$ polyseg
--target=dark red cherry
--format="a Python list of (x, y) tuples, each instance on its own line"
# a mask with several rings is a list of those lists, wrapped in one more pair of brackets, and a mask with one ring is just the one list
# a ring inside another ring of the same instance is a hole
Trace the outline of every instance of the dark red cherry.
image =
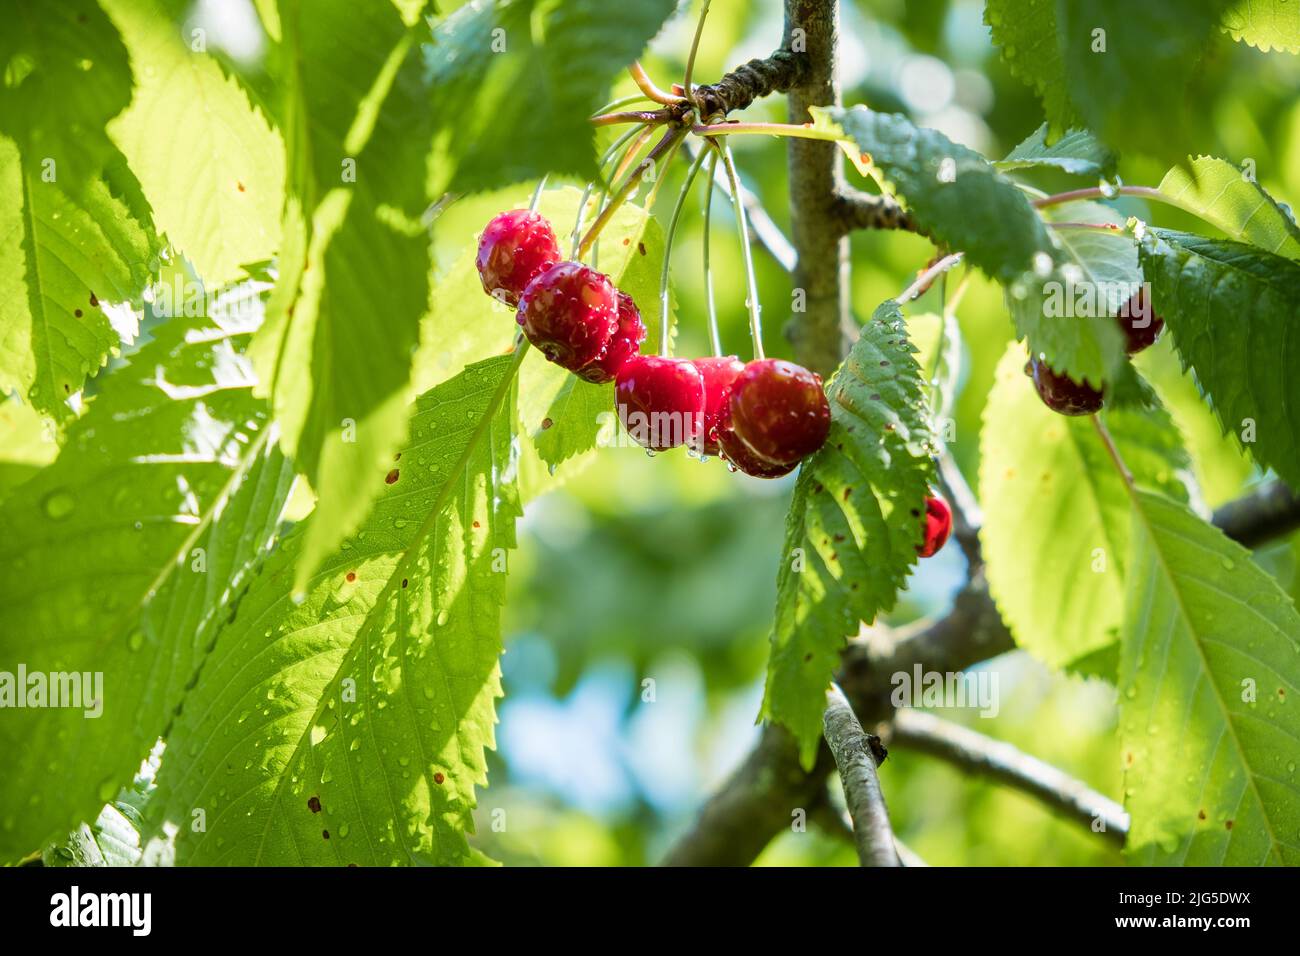
[(1119, 310), (1118, 319), (1126, 339), (1126, 352), (1131, 355), (1143, 350), (1155, 342), (1164, 327), (1164, 320), (1153, 311), (1145, 285)]
[(943, 547), (949, 537), (952, 526), (952, 513), (946, 501), (939, 496), (928, 496), (925, 500), (926, 511), (924, 519), (924, 542), (916, 548), (918, 555), (923, 558), (931, 557)]
[(477, 267), (485, 292), (512, 306), (516, 306), (523, 291), (531, 280), (562, 258), (554, 233), (548, 221), (537, 213), (524, 210), (514, 210), (499, 214), (487, 224), (478, 242)]
[(617, 412), (624, 427), (632, 438), (646, 448), (660, 451), (698, 440), (704, 416), (704, 383), (699, 371), (690, 360), (638, 354), (627, 361), (617, 375), (615, 392)]
[(729, 404), (723, 408), (716, 430), (717, 443), (721, 457), (737, 470), (751, 476), (768, 479), (778, 478), (793, 471), (797, 464), (775, 464), (759, 457), (737, 436), (731, 426)]
[(520, 300), (517, 319), (530, 341), (551, 361), (571, 370), (577, 370), (599, 359), (610, 343), (618, 327), (616, 292), (608, 277), (579, 262), (560, 262), (548, 268), (529, 283)]
[(640, 345), (646, 337), (646, 330), (637, 307), (631, 297), (623, 292), (616, 292), (618, 325), (605, 350), (599, 358), (576, 370), (576, 374), (588, 381), (598, 384), (613, 381), (625, 363), (638, 353)]
[(703, 380), (705, 401), (703, 427), (699, 450), (706, 455), (717, 455), (719, 451), (718, 430), (722, 415), (729, 403), (731, 386), (744, 369), (744, 364), (736, 356), (697, 358), (693, 363), (699, 371)]
[(791, 465), (819, 449), (826, 439), (830, 428), (831, 415), (820, 376), (794, 363), (773, 359), (751, 361), (733, 383), (729, 403), (732, 429), (756, 456), (774, 464)]
[(1036, 357), (1031, 359), (1026, 371), (1031, 375), (1041, 399), (1050, 409), (1064, 415), (1073, 416), (1087, 415), (1097, 412), (1103, 405), (1103, 393), (1084, 383), (1079, 383), (1053, 370), (1043, 361)]

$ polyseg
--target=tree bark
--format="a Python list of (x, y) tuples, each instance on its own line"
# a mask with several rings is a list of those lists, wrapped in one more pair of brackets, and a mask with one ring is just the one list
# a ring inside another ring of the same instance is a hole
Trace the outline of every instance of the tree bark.
[[(848, 301), (848, 240), (841, 223), (840, 197), (845, 191), (839, 146), (830, 142), (792, 138), (787, 142), (792, 241), (798, 255), (794, 278), (796, 293), (802, 292), (804, 312), (796, 312), (785, 329), (799, 363), (827, 378), (837, 368), (851, 343)], [(840, 102), (837, 75), (837, 46), (840, 9), (838, 0), (786, 0), (784, 48), (805, 52), (807, 63), (798, 82), (788, 90), (789, 122), (800, 124), (811, 120), (808, 107), (835, 105)]]

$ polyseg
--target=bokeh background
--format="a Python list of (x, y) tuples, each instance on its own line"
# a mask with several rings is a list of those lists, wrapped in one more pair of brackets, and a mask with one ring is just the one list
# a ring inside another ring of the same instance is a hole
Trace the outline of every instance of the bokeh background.
[[(652, 458), (636, 448), (608, 448), (587, 457), (528, 507), (509, 578), (503, 699), (489, 786), (480, 796), (477, 845), (507, 865), (641, 865), (655, 862), (755, 741), (778, 559), (793, 477), (765, 483), (674, 452)], [(979, 0), (863, 0), (845, 4), (840, 64), (844, 103), (902, 112), (991, 157), (1001, 157), (1039, 126), (1043, 111), (1030, 89), (1008, 73), (992, 45)], [(883, 786), (900, 839), (932, 865), (1116, 865), (1119, 853), (1023, 796), (897, 747), (882, 770)], [(1016, 745), (1121, 800), (1114, 689), (1099, 681), (1052, 673), (1021, 652), (985, 664), (998, 670), (1002, 708), (994, 720), (948, 709), (943, 715)], [(1258, 52), (1223, 36), (1208, 50), (1202, 81), (1209, 94), (1199, 106), (1211, 137), (1200, 150), (1238, 164), (1253, 159), (1260, 182), (1279, 200), (1300, 201), (1300, 58)], [(952, 450), (969, 481), (977, 476), (981, 414), (996, 364), (1012, 334), (1000, 289), (976, 275), (958, 313), (964, 341)], [(1173, 411), (1193, 454), (1204, 498), (1211, 507), (1246, 490), (1261, 478), (1224, 437), (1180, 370), (1166, 338), (1138, 361)], [(704, 83), (780, 44), (783, 11), (777, 0), (714, 0), (694, 76)], [(928, 241), (908, 233), (857, 233), (852, 240), (852, 302), (862, 317), (902, 290), (934, 253)], [(699, 198), (687, 206), (672, 255), (680, 355), (707, 355)], [(725, 350), (750, 358), (741, 250), (728, 203), (714, 192), (712, 259)], [(736, 137), (733, 146), (741, 176), (783, 230), (789, 222), (785, 144), (767, 137)], [(451, 269), (483, 222), (500, 209), (527, 204), (532, 183), (458, 201), (439, 220), (438, 269)], [(916, 570), (890, 622), (943, 613), (965, 570), (959, 550), (951, 546)], [(758, 863), (786, 865), (856, 865), (851, 844), (812, 825), (774, 840)], [(768, 355), (790, 355), (781, 330), (790, 313), (792, 280), (766, 250), (755, 254)], [(662, 87), (680, 80), (700, 4), (685, 2), (642, 62)], [(256, 59), (235, 2), (202, 0), (193, 14), (231, 54)], [(0, 465), (0, 484), (13, 485), (40, 464), (44, 446), (33, 434)], [(1264, 551), (1261, 562), (1297, 594), (1296, 538)], [(1124, 155), (1119, 172), (1125, 183), (1156, 185), (1166, 170), (1156, 162)], [(1164, 225), (1194, 227), (1176, 211), (1124, 199), (1120, 209)], [(655, 211), (665, 223), (687, 164), (680, 157), (664, 183)], [(778, 96), (750, 107), (747, 118), (785, 121), (785, 99)], [(1052, 190), (1078, 187), (1079, 181), (1037, 174), (1033, 185)], [(909, 310), (917, 316), (939, 309), (935, 291)], [(13, 410), (0, 405), (0, 428), (19, 437), (20, 426), (2, 419)], [(485, 309), (483, 320), (508, 323), (509, 317)], [(614, 95), (635, 91), (623, 80)]]

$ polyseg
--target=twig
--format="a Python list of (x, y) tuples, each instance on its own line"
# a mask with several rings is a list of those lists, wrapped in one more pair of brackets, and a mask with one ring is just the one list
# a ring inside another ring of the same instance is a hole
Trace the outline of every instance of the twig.
[[(705, 802), (697, 818), (667, 854), (666, 862), (673, 865), (748, 866), (774, 835), (790, 825), (790, 813), (796, 808), (814, 806), (834, 761), (823, 747), (811, 772), (801, 771), (797, 746), (790, 734), (777, 724), (766, 724), (755, 748), (713, 796)], [(837, 679), (861, 720), (872, 725), (892, 714), (893, 673), (910, 672), (917, 663), (934, 670), (956, 671), (1012, 649), (1014, 644), (985, 588), (981, 574), (960, 593), (948, 615), (926, 626), (869, 632), (869, 639), (854, 642), (845, 652)]]
[(910, 868), (923, 868), (931, 866), (925, 860), (901, 841), (895, 838), (895, 847), (899, 857), (902, 866)]
[[(838, 367), (857, 333), (850, 314), (848, 290), (848, 239), (837, 227), (836, 196), (845, 191), (841, 149), (835, 142), (789, 138), (786, 143), (791, 221), (791, 239), (799, 257), (793, 276), (795, 288), (803, 292), (804, 311), (794, 316), (784, 329), (793, 346), (796, 361), (826, 378)], [(811, 107), (836, 106), (840, 101), (836, 67), (840, 5), (838, 0), (785, 0), (785, 47), (794, 48), (796, 39), (801, 39), (807, 62), (803, 76), (789, 88), (787, 117), (793, 125), (809, 121)]]
[(845, 185), (835, 198), (833, 211), (840, 230), (846, 233), (856, 230), (877, 229), (919, 231), (909, 212), (905, 210), (893, 196), (886, 194), (871, 194)]
[[(809, 813), (809, 819), (821, 828), (827, 835), (843, 840), (851, 845), (855, 845), (855, 836), (853, 822), (847, 810), (838, 807), (827, 789), (822, 799)], [(900, 861), (903, 867), (928, 867), (929, 864), (895, 835), (894, 844)]]
[(884, 753), (877, 738), (864, 732), (847, 699), (839, 687), (833, 684), (827, 692), (827, 706), (823, 718), (825, 738), (835, 758), (853, 826), (855, 842), (861, 866), (886, 867), (901, 866), (883, 794), (877, 774), (877, 753)]
[(924, 752), (955, 764), (967, 771), (984, 775), (1035, 797), (1053, 810), (1100, 833), (1118, 846), (1123, 845), (1129, 826), (1129, 817), (1121, 805), (1060, 770), (1003, 742), (922, 711), (903, 709), (895, 713), (890, 738), (891, 744)]

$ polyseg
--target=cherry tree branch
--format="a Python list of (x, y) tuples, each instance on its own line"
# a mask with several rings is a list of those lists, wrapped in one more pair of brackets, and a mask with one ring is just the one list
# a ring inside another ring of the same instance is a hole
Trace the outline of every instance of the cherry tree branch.
[(823, 718), (824, 734), (838, 767), (861, 866), (886, 867), (901, 866), (883, 794), (877, 774), (878, 761), (883, 760), (885, 752), (877, 737), (865, 733), (846, 697), (838, 686), (832, 685), (827, 694), (827, 707)]
[[(836, 143), (792, 138), (786, 142), (791, 212), (791, 238), (798, 254), (793, 285), (804, 293), (805, 312), (795, 314), (785, 329), (799, 363), (826, 377), (836, 370), (851, 343), (852, 326), (848, 305), (848, 241), (837, 225), (836, 198), (844, 189), (841, 155)], [(806, 52), (807, 70), (788, 92), (788, 119), (795, 125), (810, 120), (809, 107), (835, 105), (841, 102), (836, 74), (839, 14), (839, 0), (785, 0), (785, 47), (801, 41)]]
[(919, 231), (909, 212), (904, 209), (893, 196), (886, 194), (871, 194), (844, 184), (835, 196), (833, 210), (837, 226), (843, 233), (867, 229), (890, 229)]
[(1037, 798), (1051, 809), (1100, 833), (1117, 846), (1122, 846), (1128, 831), (1129, 817), (1121, 805), (1060, 770), (1003, 742), (925, 712), (902, 708), (895, 713), (889, 738), (891, 744), (929, 754), (954, 764), (966, 771), (986, 776)]
[[(791, 824), (792, 814), (816, 806), (834, 761), (827, 747), (823, 747), (811, 772), (801, 770), (795, 740), (778, 724), (765, 724), (755, 748), (701, 810), (698, 816), (670, 850), (665, 861), (669, 865), (748, 866), (776, 834)], [(960, 670), (1014, 648), (1014, 643), (989, 595), (981, 574), (958, 594), (951, 611), (939, 620), (896, 629), (868, 629), (844, 651), (837, 680), (861, 721), (872, 726), (892, 715), (892, 674), (911, 671), (917, 665), (941, 671)]]
[[(987, 589), (982, 570), (976, 569), (943, 617), (898, 628), (868, 627), (844, 649), (836, 678), (863, 725), (873, 726), (894, 714), (892, 675), (919, 667), (928, 671), (960, 671), (1014, 649), (1014, 642)], [(669, 855), (679, 865), (747, 865), (789, 821), (792, 809), (813, 805), (833, 762), (824, 748), (811, 772), (805, 773), (799, 768), (797, 747), (787, 731), (770, 723), (761, 732), (759, 743), (722, 789), (706, 802), (697, 820), (683, 835)], [(1294, 492), (1279, 490), (1276, 482), (1219, 508), (1213, 522), (1238, 542), (1255, 546), (1291, 532), (1299, 519)]]

